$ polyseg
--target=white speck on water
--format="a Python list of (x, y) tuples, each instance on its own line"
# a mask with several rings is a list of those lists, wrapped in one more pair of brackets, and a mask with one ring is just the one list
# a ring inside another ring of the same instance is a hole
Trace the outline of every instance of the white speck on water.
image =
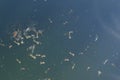
[(69, 31), (68, 34), (68, 38), (71, 39), (72, 37), (71, 33), (72, 35), (74, 32), (73, 31)]
[(41, 66), (42, 65), (46, 63), (44, 61), (40, 61)]
[(75, 56), (75, 54), (71, 52), (68, 53), (72, 56)]
[(38, 58), (32, 54), (28, 55), (33, 59), (34, 59)]
[(52, 19), (50, 18), (48, 18), (49, 22), (52, 23), (53, 23)]
[(91, 69), (91, 67), (89, 65), (86, 70), (87, 70), (87, 71)]
[(15, 60), (20, 64), (23, 63), (18, 59)]
[(104, 66), (108, 61), (108, 59), (107, 59), (103, 62)]
[(99, 69), (97, 72), (97, 73), (99, 77), (102, 73)]
[(72, 70), (75, 68), (76, 64), (74, 63), (72, 66)]
[(64, 61), (66, 62), (71, 61), (67, 58), (65, 58)]
[(96, 34), (94, 42), (95, 41), (96, 42), (99, 38), (100, 37)]

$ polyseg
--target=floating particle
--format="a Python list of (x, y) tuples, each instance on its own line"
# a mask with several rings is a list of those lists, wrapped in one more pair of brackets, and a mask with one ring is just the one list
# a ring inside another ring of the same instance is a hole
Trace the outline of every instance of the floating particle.
[(24, 43), (23, 39), (20, 43), (23, 44), (24, 44)]
[(50, 72), (50, 68), (47, 68), (47, 71), (46, 69), (44, 73), (46, 73), (47, 74), (49, 70)]
[(38, 45), (40, 44), (40, 42), (35, 40), (35, 39), (32, 41)]
[(111, 66), (115, 67), (117, 66), (113, 63), (111, 63)]
[(20, 64), (21, 64), (21, 61), (18, 59), (15, 60)]
[(34, 38), (39, 38), (39, 35), (37, 31), (36, 33), (36, 37)]
[(37, 54), (34, 56), (39, 57), (41, 56), (41, 54)]
[(14, 46), (10, 45), (7, 47), (11, 48)]
[(29, 27), (25, 30), (24, 31), (23, 35), (24, 35), (26, 39), (28, 39), (33, 38), (31, 39), (39, 38), (39, 34), (42, 34), (42, 31), (40, 30), (36, 30), (36, 28), (34, 27)]
[(23, 39), (22, 34), (22, 30), (21, 32), (18, 28), (18, 30), (13, 32), (13, 36), (12, 37), (18, 42)]
[(35, 58), (37, 57), (32, 54), (28, 55), (33, 59), (37, 59)]
[(104, 66), (108, 61), (108, 59), (107, 59), (103, 62)]
[(86, 70), (87, 70), (87, 71), (91, 69), (91, 67), (89, 65)]
[(71, 61), (67, 58), (65, 58), (64, 61), (66, 62)]
[(49, 22), (52, 23), (53, 23), (52, 19), (48, 18)]
[(94, 41), (96, 42), (98, 40), (99, 36), (98, 37), (97, 33)]
[(63, 26), (64, 25), (68, 24), (68, 21), (64, 21), (66, 22), (63, 22)]
[(18, 32), (16, 31), (14, 31), (13, 34), (13, 38), (15, 38), (17, 36)]
[(71, 52), (68, 53), (72, 56), (75, 56), (75, 54)]
[(30, 27), (27, 27), (25, 31), (27, 32), (31, 30)]
[(41, 55), (41, 58), (45, 58), (47, 56), (45, 55)]
[(46, 63), (44, 61), (40, 61), (41, 66), (42, 65)]
[(88, 44), (87, 47), (86, 46), (85, 51), (87, 51), (90, 47)]
[(72, 38), (71, 33), (72, 35), (73, 31), (68, 31), (70, 32), (66, 32), (64, 35), (68, 37), (68, 39), (71, 39)]
[(36, 45), (31, 45), (31, 46), (27, 48), (27, 52), (28, 51), (30, 50), (32, 54), (33, 52), (34, 54), (35, 46)]
[(97, 72), (97, 73), (99, 77), (102, 73), (99, 69)]
[(37, 33), (41, 35), (43, 34), (43, 31), (42, 30), (38, 30), (38, 32)]
[(73, 34), (73, 31), (69, 31), (68, 34), (68, 38), (71, 39), (72, 38), (71, 34)]
[(19, 46), (21, 44), (19, 42), (15, 41), (13, 42)]
[(32, 36), (28, 35), (24, 37), (27, 39), (32, 38), (30, 37)]
[(20, 69), (21, 71), (25, 71), (27, 69), (25, 67), (21, 67)]
[(73, 64), (72, 66), (72, 70), (75, 68), (76, 64)]

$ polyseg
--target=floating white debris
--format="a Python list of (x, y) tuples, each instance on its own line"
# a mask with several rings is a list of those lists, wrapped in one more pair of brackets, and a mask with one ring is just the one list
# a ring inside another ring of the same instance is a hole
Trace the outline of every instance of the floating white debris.
[(38, 30), (38, 34), (42, 35), (43, 33), (43, 31), (42, 30)]
[(52, 23), (53, 23), (52, 19), (50, 18), (48, 18), (49, 22)]
[(75, 56), (75, 54), (71, 52), (68, 53), (72, 56)]
[(103, 73), (99, 70), (97, 71), (98, 75), (99, 76)]
[(9, 48), (12, 48), (14, 46), (10, 45), (9, 44)]
[(32, 37), (28, 35), (29, 36), (25, 36), (26, 39), (28, 39)]
[(21, 64), (21, 61), (18, 59), (15, 60), (20, 64)]
[(23, 39), (22, 34), (22, 30), (21, 32), (18, 28), (18, 30), (14, 31), (12, 36), (15, 40), (16, 41), (18, 42), (22, 40)]
[(91, 67), (89, 65), (86, 70), (87, 70), (87, 71), (91, 69)]
[(34, 27), (29, 27), (24, 31), (23, 35), (24, 35), (26, 39), (33, 38), (31, 39), (39, 38), (39, 33), (40, 35), (42, 31), (40, 30), (38, 30)]
[(36, 37), (34, 38), (39, 38), (39, 34), (40, 33), (36, 32)]
[(23, 44), (24, 44), (24, 43), (23, 39), (20, 43)]
[(32, 54), (33, 52), (34, 54), (35, 46), (36, 45), (31, 45), (31, 46), (27, 48), (27, 52), (28, 51), (30, 50)]
[(32, 41), (38, 45), (40, 44), (40, 42), (35, 40), (35, 39)]
[(64, 21), (66, 22), (63, 22), (63, 26), (64, 25), (68, 24), (68, 21)]
[(98, 40), (99, 36), (98, 37), (97, 33), (94, 41), (96, 42)]
[(45, 55), (41, 55), (41, 58), (45, 58), (47, 56)]
[(111, 66), (115, 67), (117, 66), (113, 63), (111, 63)]
[(44, 61), (40, 61), (41, 66), (42, 65), (46, 63)]
[(65, 58), (64, 61), (66, 62), (71, 61), (67, 58)]
[(73, 64), (72, 69), (73, 70), (75, 68), (76, 64)]
[(29, 26), (28, 29), (27, 27), (25, 31), (27, 32), (31, 30)]
[(37, 59), (35, 58), (37, 57), (32, 54), (28, 55), (33, 59)]
[(19, 42), (15, 41), (13, 42), (19, 46), (21, 44)]
[(107, 59), (103, 62), (104, 66), (108, 61), (108, 59)]
[(41, 54), (37, 54), (34, 56), (39, 57), (41, 56)]
[(73, 31), (69, 31), (68, 34), (68, 38), (71, 39), (72, 38), (71, 34), (73, 34)]

